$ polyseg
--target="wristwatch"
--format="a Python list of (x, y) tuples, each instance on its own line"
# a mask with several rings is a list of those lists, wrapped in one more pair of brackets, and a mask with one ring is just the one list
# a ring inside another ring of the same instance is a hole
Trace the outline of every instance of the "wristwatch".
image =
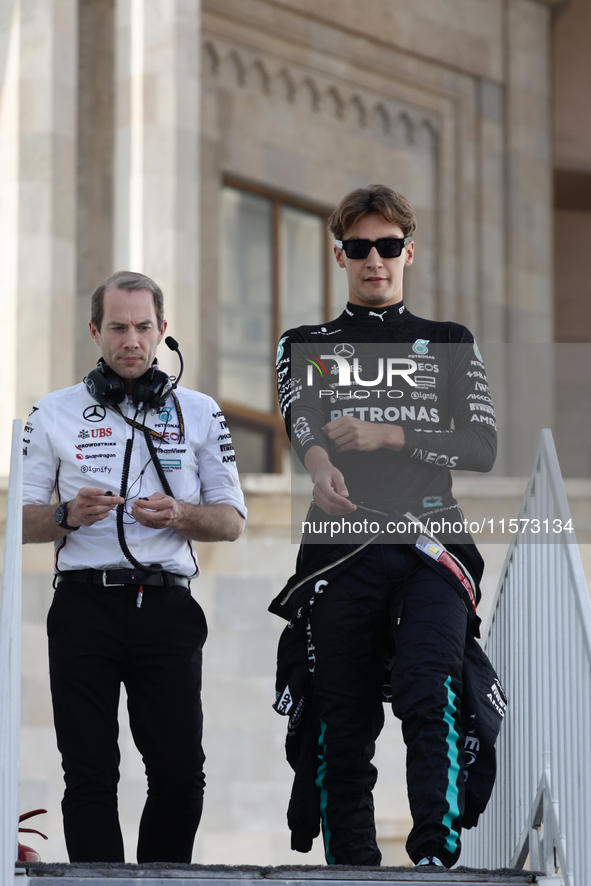
[(54, 513), (55, 521), (59, 527), (72, 531), (79, 530), (80, 526), (73, 527), (67, 524), (67, 511), (68, 503), (64, 502), (59, 504)]

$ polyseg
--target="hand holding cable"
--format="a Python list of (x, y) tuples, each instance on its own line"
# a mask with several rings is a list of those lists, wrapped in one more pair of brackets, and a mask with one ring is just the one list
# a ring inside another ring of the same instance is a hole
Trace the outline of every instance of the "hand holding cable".
[(124, 503), (124, 499), (117, 495), (99, 488), (84, 487), (79, 489), (76, 497), (68, 503), (68, 523), (73, 526), (90, 526), (106, 518), (113, 509)]
[(147, 498), (139, 498), (134, 501), (131, 510), (131, 516), (143, 526), (154, 529), (174, 528), (174, 524), (181, 518), (182, 504), (171, 497), (160, 492), (155, 492)]

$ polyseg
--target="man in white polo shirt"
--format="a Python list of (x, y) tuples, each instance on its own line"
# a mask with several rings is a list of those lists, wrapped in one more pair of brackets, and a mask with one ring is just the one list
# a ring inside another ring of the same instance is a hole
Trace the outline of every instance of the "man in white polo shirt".
[(55, 724), (66, 784), (62, 809), (70, 861), (124, 862), (123, 845), (117, 810), (119, 759), (117, 714), (121, 682), (126, 687), (131, 730), (146, 767), (149, 791), (140, 824), (137, 861), (190, 862), (195, 834), (200, 820), (204, 790), (201, 699), (201, 652), (207, 633), (204, 614), (190, 592), (189, 580), (199, 573), (192, 541), (233, 541), (242, 533), (246, 513), (229, 432), (219, 407), (209, 396), (177, 386), (157, 365), (156, 350), (165, 332), (162, 291), (149, 277), (124, 271), (106, 280), (93, 294), (90, 332), (103, 357), (83, 383), (47, 395), (31, 410), (24, 436), (24, 542), (55, 542), (55, 595), (48, 617), (50, 672)]

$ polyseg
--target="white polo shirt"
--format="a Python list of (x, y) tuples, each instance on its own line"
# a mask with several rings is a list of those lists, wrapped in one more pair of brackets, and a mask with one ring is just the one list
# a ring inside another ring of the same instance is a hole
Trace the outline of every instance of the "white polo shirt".
[[(150, 565), (160, 563), (164, 570), (190, 577), (198, 574), (199, 569), (193, 543), (170, 529), (151, 529), (136, 522), (130, 515), (133, 500), (164, 490), (150, 457), (143, 431), (132, 428), (114, 408), (101, 406), (92, 399), (84, 383), (46, 395), (34, 407), (25, 426), (23, 446), (24, 460), (24, 504), (48, 505), (54, 490), (58, 501), (71, 501), (81, 487), (88, 486), (119, 494), (126, 442), (133, 435), (134, 440), (130, 463), (126, 511), (124, 518), (126, 543), (137, 561)], [(201, 393), (180, 387), (176, 390), (184, 426), (184, 437), (173, 397), (169, 396), (164, 407), (139, 414), (135, 419), (163, 436), (152, 441), (175, 498), (193, 504), (230, 504), (246, 517), (246, 510), (238, 476), (232, 442), (222, 411), (213, 399)], [(83, 526), (55, 542), (55, 571), (131, 567), (118, 544), (114, 509), (105, 519), (87, 527)], [(132, 420), (137, 410), (127, 398), (118, 408)]]

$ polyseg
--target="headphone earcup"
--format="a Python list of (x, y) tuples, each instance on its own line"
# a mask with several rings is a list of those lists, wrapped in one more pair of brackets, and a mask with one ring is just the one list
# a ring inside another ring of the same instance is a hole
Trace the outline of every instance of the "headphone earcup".
[(113, 406), (122, 402), (125, 396), (125, 391), (123, 380), (109, 368), (106, 363), (99, 361), (96, 368), (90, 371), (84, 379), (85, 384), (88, 391), (95, 401), (104, 406)]
[(137, 408), (141, 406), (159, 408), (163, 406), (169, 393), (173, 386), (172, 382), (168, 375), (154, 366), (143, 375), (136, 382), (132, 394), (132, 401)]

